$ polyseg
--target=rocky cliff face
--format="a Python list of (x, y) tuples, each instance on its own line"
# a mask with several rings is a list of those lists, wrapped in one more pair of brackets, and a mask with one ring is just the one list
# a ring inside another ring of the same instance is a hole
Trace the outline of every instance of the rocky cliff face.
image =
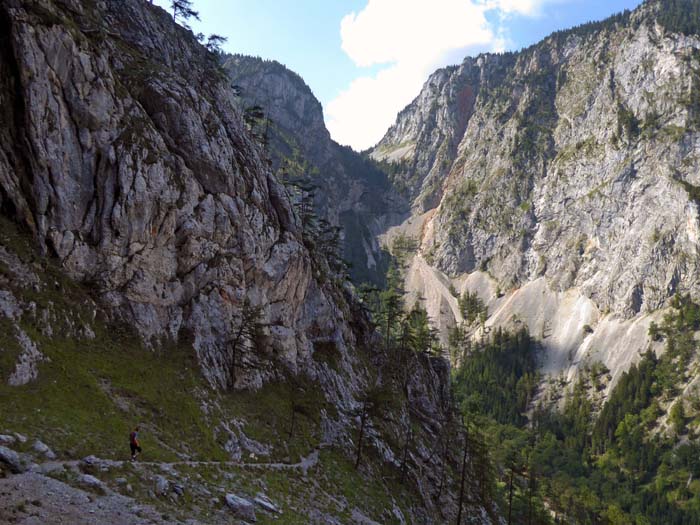
[(698, 144), (697, 95), (700, 37), (683, 34), (664, 21), (665, 2), (647, 2), (635, 11), (555, 35), (519, 53), (480, 56), (432, 74), (418, 98), (399, 115), (397, 122), (373, 151), (373, 157), (392, 161), (402, 175), (414, 204), (413, 230), (421, 237), (422, 249), (410, 273), (414, 289), (429, 294), (433, 278), (446, 283), (441, 291), (432, 291), (431, 313), (444, 327), (460, 318), (447, 291), (448, 282), (478, 291), (490, 305), (493, 323), (525, 322), (546, 346), (545, 369), (556, 374), (588, 360), (603, 360), (617, 375), (649, 342), (644, 332), (651, 318), (676, 293), (700, 294), (698, 283)]
[[(322, 254), (309, 251), (295, 204), (270, 167), (258, 140), (246, 125), (240, 102), (216, 59), (164, 11), (143, 1), (5, 0), (0, 9), (0, 210), (27, 231), (20, 233), (4, 218), (0, 249), (1, 390), (14, 398), (16, 407), (4, 413), (6, 424), (60, 444), (75, 436), (77, 444), (65, 444), (59, 453), (74, 456), (110, 440), (115, 428), (125, 431), (123, 418), (144, 417), (163, 451), (184, 460), (206, 452), (192, 450), (183, 435), (235, 462), (243, 455), (279, 457), (265, 469), (322, 468), (327, 501), (305, 493), (283, 495), (299, 499), (290, 509), (306, 508), (313, 522), (326, 523), (338, 514), (365, 524), (369, 518), (431, 523), (454, 516), (456, 502), (452, 451), (434, 459), (434, 443), (449, 436), (445, 422), (450, 412), (447, 366), (440, 359), (417, 358), (403, 393), (392, 398), (390, 417), (368, 416), (364, 436), (369, 458), (361, 470), (339, 471), (356, 445), (355, 430), (371, 388), (392, 389), (390, 359), (378, 347), (365, 315)], [(368, 215), (380, 223), (380, 203), (363, 209), (362, 196), (381, 183), (350, 170), (357, 158), (330, 142), (318, 114), (318, 104), (302, 88), (275, 78), (254, 85), (280, 93), (292, 108), (273, 106), (279, 148), (284, 133), (307, 134), (316, 140), (293, 139), (311, 164), (334, 175), (324, 202), (341, 202), (327, 213), (339, 223)], [(397, 469), (408, 462), (407, 489), (384, 487), (383, 468)], [(303, 433), (304, 444), (317, 462), (289, 464), (294, 434)], [(189, 364), (171, 368), (172, 362), (192, 350), (204, 384), (189, 376)], [(35, 391), (53, 404), (51, 410), (31, 409), (35, 417), (27, 419), (22, 402), (34, 407)], [(119, 365), (139, 370), (140, 384), (134, 385)], [(362, 503), (365, 486), (386, 499)], [(355, 480), (352, 495), (340, 486), (343, 477)], [(295, 400), (319, 391), (321, 396), (306, 404)], [(403, 436), (405, 428), (418, 429), (408, 445)], [(72, 383), (84, 385), (83, 395), (73, 398)], [(37, 245), (33, 252), (17, 240), (29, 238)], [(473, 510), (488, 522), (487, 512), (476, 503)], [(145, 348), (124, 335), (135, 332)], [(101, 406), (97, 420), (88, 400)], [(360, 243), (371, 224), (352, 241)], [(162, 359), (148, 371), (141, 365)], [(87, 432), (99, 439), (80, 439)]]
[(226, 57), (224, 63), (231, 80), (241, 91), (241, 104), (244, 109), (259, 106), (264, 110), (266, 120), (260, 123), (261, 132), (266, 134), (267, 150), (274, 171), (282, 178), (306, 178), (315, 188), (314, 204), (317, 214), (326, 221), (342, 228), (344, 258), (351, 264), (350, 273), (356, 282), (371, 281), (379, 283), (386, 268), (386, 260), (375, 237), (388, 227), (401, 222), (408, 213), (407, 201), (394, 190), (385, 173), (372, 162), (347, 147), (343, 147), (332, 141), (324, 123), (322, 107), (309, 88), (300, 77), (277, 62), (239, 55)]
[[(231, 376), (225, 350), (247, 297), (252, 307), (263, 307), (266, 348), (293, 368), (311, 354), (314, 340), (352, 342), (352, 334), (343, 325), (342, 302), (313, 277), (311, 257), (302, 244), (291, 205), (283, 189), (263, 163), (259, 151), (245, 129), (231, 92), (212, 76), (218, 74), (209, 54), (160, 10), (145, 9), (142, 2), (67, 5), (64, 12), (47, 3), (9, 4), (4, 13), (3, 108), (2, 205), (31, 228), (42, 250), (56, 255), (74, 279), (92, 282), (115, 313), (134, 326), (149, 344), (190, 332), (210, 382), (228, 387)], [(265, 372), (246, 377), (251, 385), (261, 385)]]
[(442, 184), (456, 158), (458, 146), (466, 130), (467, 124), (474, 113), (476, 99), (483, 74), (475, 59), (467, 58), (462, 65), (439, 70), (431, 75), (417, 98), (397, 116), (397, 121), (371, 153), (374, 158), (394, 164), (396, 173), (393, 178), (394, 185), (411, 200), (415, 213), (422, 213), (436, 207), (442, 195)]

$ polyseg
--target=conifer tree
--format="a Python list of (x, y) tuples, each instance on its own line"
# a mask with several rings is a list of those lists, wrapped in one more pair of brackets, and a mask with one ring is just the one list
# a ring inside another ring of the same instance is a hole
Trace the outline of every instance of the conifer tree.
[(460, 481), (460, 487), (458, 505), (458, 515), (456, 524), (460, 525), (462, 521), (462, 517), (465, 488), (465, 484), (467, 473), (467, 462), (469, 455), (469, 446), (470, 442), (469, 429), (469, 424), (466, 418), (463, 422), (463, 440), (464, 438), (461, 470)]
[(222, 45), (226, 43), (228, 39), (226, 37), (216, 34), (212, 34), (208, 36), (205, 46), (211, 52), (218, 54), (222, 53)]
[[(192, 0), (171, 0), (171, 6), (173, 13), (173, 18), (176, 23), (180, 19), (185, 22), (191, 18), (193, 18), (200, 21), (199, 14), (193, 7)], [(184, 23), (184, 27), (190, 28), (186, 23)]]
[(382, 415), (382, 411), (388, 400), (392, 394), (383, 385), (377, 384), (364, 393), (360, 401), (361, 405), (359, 410), (356, 414), (360, 417), (357, 446), (356, 449), (355, 470), (359, 468), (361, 462), (364, 439), (367, 426), (371, 417), (377, 417)]
[(683, 399), (678, 399), (671, 408), (669, 415), (669, 422), (672, 428), (676, 435), (680, 435), (684, 432), (686, 423), (685, 422), (685, 412), (684, 410)]

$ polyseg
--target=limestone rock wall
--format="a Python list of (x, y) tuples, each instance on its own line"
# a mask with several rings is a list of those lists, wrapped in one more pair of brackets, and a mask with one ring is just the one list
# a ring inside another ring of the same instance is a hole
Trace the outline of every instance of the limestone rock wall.
[[(634, 11), (599, 23), (556, 34), (519, 53), (480, 56), (433, 74), (416, 100), (399, 115), (396, 123), (373, 151), (373, 156), (393, 161), (410, 185), (415, 217), (431, 209), (420, 231), (421, 255), (438, 273), (459, 281), (478, 271), (488, 274), (501, 294), (511, 294), (542, 279), (548, 298), (567, 293), (585, 300), (591, 312), (583, 322), (595, 329), (599, 320), (635, 321), (664, 308), (675, 293), (689, 293), (696, 299), (700, 298), (698, 188), (700, 181), (700, 131), (696, 101), (700, 67), (700, 38), (674, 32), (656, 21), (663, 2), (648, 1)], [(584, 343), (578, 334), (551, 351), (576, 354)], [(635, 337), (635, 344), (613, 346), (630, 357), (646, 347), (648, 339)], [(513, 302), (508, 314), (526, 317), (531, 313), (531, 300), (520, 309)], [(627, 363), (631, 360), (618, 356), (609, 363)], [(430, 314), (437, 319), (442, 315), (434, 306)], [(595, 347), (591, 352), (606, 354), (607, 349)], [(555, 368), (566, 369), (576, 358)], [(495, 291), (483, 299), (496, 300)], [(547, 323), (561, 323), (552, 317)]]
[[(253, 306), (261, 306), (266, 327), (265, 355), (247, 353), (244, 360), (280, 359), (293, 369), (311, 354), (314, 340), (332, 340), (342, 346), (354, 339), (344, 320), (342, 296), (314, 278), (310, 254), (300, 240), (299, 228), (289, 199), (262, 159), (259, 146), (249, 137), (233, 96), (210, 54), (163, 11), (138, 0), (122, 2), (3, 2), (0, 17), (3, 37), (1, 73), (0, 190), (2, 209), (23, 221), (34, 233), (42, 249), (59, 257), (66, 270), (76, 279), (91, 282), (115, 315), (133, 324), (146, 341), (154, 345), (164, 338), (192, 337), (206, 375), (214, 385), (228, 386), (230, 375), (226, 349), (237, 325), (246, 296)], [(240, 374), (241, 386), (261, 384), (267, 374), (260, 362), (250, 374)]]

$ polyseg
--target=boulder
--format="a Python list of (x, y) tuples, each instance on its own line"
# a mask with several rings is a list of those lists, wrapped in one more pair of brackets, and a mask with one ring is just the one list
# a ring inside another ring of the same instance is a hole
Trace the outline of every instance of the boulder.
[(281, 514), (281, 510), (275, 505), (271, 501), (266, 495), (262, 493), (258, 493), (253, 501), (257, 506), (264, 510), (268, 512), (277, 514)]
[(93, 455), (89, 455), (81, 460), (81, 465), (86, 466), (97, 466), (101, 464), (102, 460), (99, 458)]
[(29, 470), (33, 472), (37, 472), (41, 474), (48, 475), (59, 475), (65, 473), (66, 471), (64, 464), (54, 462), (48, 463), (32, 464)]
[(157, 475), (155, 478), (155, 489), (156, 495), (163, 496), (168, 494), (170, 488), (170, 484), (168, 480), (163, 476)]
[(16, 438), (14, 436), (8, 435), (4, 435), (0, 434), (0, 445), (6, 446), (14, 444), (16, 442)]
[(103, 492), (105, 488), (103, 482), (97, 478), (89, 474), (81, 474), (78, 479), (78, 483), (87, 487), (98, 491)]
[(253, 503), (243, 498), (233, 494), (226, 494), (225, 499), (226, 503), (236, 517), (240, 518), (246, 521), (254, 522), (257, 521)]
[(32, 447), (34, 451), (40, 454), (46, 458), (50, 460), (56, 459), (56, 455), (47, 445), (40, 441), (36, 439)]
[(81, 460), (79, 464), (79, 468), (84, 472), (89, 473), (94, 473), (98, 471), (105, 471), (109, 470), (109, 463), (107, 460), (97, 457), (93, 455), (89, 455)]
[(0, 462), (8, 466), (11, 472), (15, 473), (19, 473), (24, 472), (26, 468), (18, 453), (10, 449), (0, 445)]

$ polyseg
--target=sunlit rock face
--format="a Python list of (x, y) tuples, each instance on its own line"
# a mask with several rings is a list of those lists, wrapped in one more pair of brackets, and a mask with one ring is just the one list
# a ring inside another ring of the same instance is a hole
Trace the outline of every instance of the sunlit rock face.
[[(480, 271), (491, 281), (490, 287), (465, 285), (492, 305), (492, 324), (511, 324), (519, 318), (544, 342), (546, 371), (560, 372), (592, 359), (604, 360), (617, 376), (649, 342), (644, 332), (653, 312), (665, 307), (676, 292), (700, 296), (698, 245), (698, 191), (700, 172), (697, 98), (700, 39), (671, 31), (656, 21), (660, 3), (648, 2), (634, 12), (552, 36), (522, 52), (481, 56), (433, 73), (414, 102), (400, 113), (396, 123), (372, 152), (373, 157), (393, 162), (415, 212), (413, 220), (422, 220), (421, 228), (406, 227), (420, 237), (422, 262), (456, 284), (475, 282), (466, 277)], [(429, 313), (446, 326), (460, 319), (434, 298)], [(426, 281), (415, 270), (409, 280), (415, 291), (424, 291)], [(540, 289), (541, 301), (530, 292)], [(544, 308), (552, 300), (561, 306)]]
[[(0, 180), (2, 207), (30, 227), (43, 249), (58, 256), (66, 270), (77, 280), (90, 282), (115, 315), (134, 325), (147, 343), (155, 345), (167, 338), (191, 337), (206, 375), (214, 385), (227, 386), (232, 381), (226, 349), (239, 323), (244, 299), (263, 309), (266, 355), (243, 355), (243, 362), (279, 359), (294, 369), (312, 354), (314, 340), (332, 340), (342, 347), (354, 339), (345, 322), (344, 300), (317, 280), (289, 198), (264, 161), (260, 147), (248, 133), (235, 97), (213, 57), (163, 11), (135, 0), (126, 2), (6, 3), (2, 13), (2, 28), (7, 41), (2, 53)], [(262, 366), (251, 366), (249, 374), (239, 374), (239, 386), (258, 385), (274, 372)]]

